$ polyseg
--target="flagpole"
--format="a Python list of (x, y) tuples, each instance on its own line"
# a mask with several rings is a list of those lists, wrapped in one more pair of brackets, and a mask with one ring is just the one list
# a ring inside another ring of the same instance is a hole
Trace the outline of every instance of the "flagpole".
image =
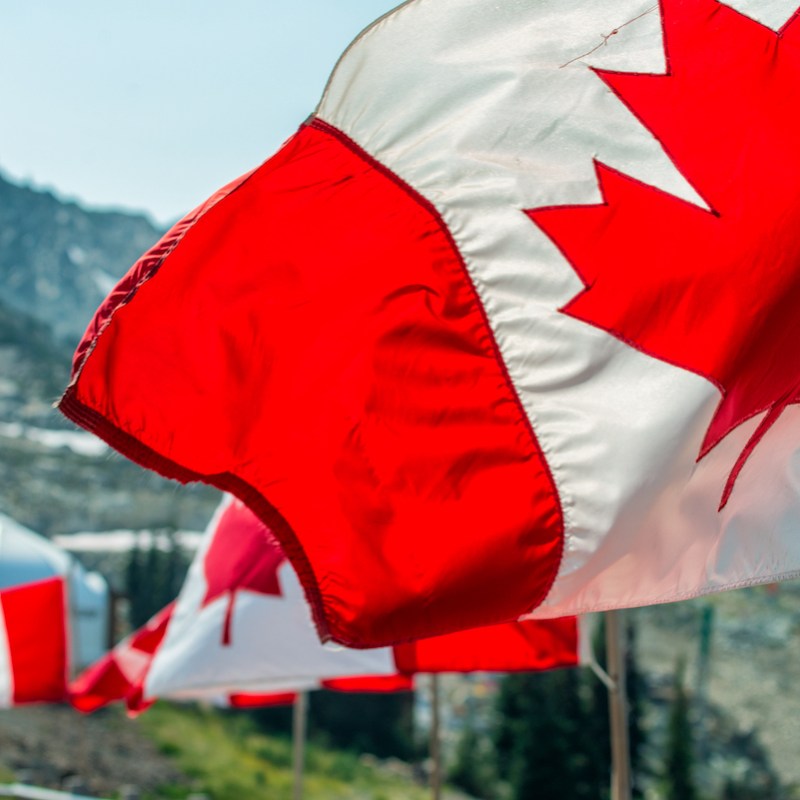
[(615, 610), (605, 613), (606, 630), (607, 670), (610, 679), (609, 692), (609, 709), (611, 736), (612, 765), (611, 788), (611, 800), (631, 800), (631, 786), (626, 685), (625, 642), (623, 630), (623, 611)]
[(442, 769), (441, 756), (440, 711), (440, 679), (438, 674), (434, 673), (431, 677), (431, 705), (432, 713), (430, 735), (430, 752), (432, 763), (430, 782), (433, 800), (441, 800)]
[(72, 589), (77, 585), (74, 577), (78, 564), (75, 558), (70, 553), (68, 569), (64, 581), (64, 587), (66, 604), (68, 651), (68, 662), (67, 673), (70, 680), (75, 677), (78, 668), (81, 638), (79, 627), (79, 613), (76, 607), (76, 592)]
[(298, 691), (293, 706), (293, 724), (292, 728), (293, 740), (293, 800), (302, 800), (303, 794), (303, 778), (305, 754), (305, 749), (307, 714), (307, 691)]

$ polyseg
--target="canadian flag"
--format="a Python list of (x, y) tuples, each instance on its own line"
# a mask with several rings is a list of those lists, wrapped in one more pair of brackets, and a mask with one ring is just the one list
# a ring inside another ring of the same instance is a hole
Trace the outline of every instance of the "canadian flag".
[(796, 311), (800, 300), (800, 156), (800, 23), (794, 2), (755, 0), (567, 0), (557, 3), (493, 3), (482, 0), (411, 0), (367, 28), (343, 55), (314, 114), (271, 160), (225, 188), (175, 226), (126, 276), (97, 313), (76, 353), (73, 378), (60, 404), (63, 412), (139, 463), (179, 480), (202, 480), (237, 494), (271, 527), (300, 575), (321, 635), (352, 646), (379, 645), (534, 615), (548, 617), (661, 602), (800, 574), (800, 352)]
[(0, 708), (36, 702), (60, 702), (66, 698), (68, 666), (69, 662), (66, 627), (65, 581), (63, 577), (55, 577), (0, 590)]
[(314, 628), (311, 611), (295, 573), (272, 534), (240, 501), (226, 498), (211, 523), (178, 599), (78, 678), (71, 686), (72, 703), (82, 711), (91, 711), (114, 700), (125, 700), (130, 710), (140, 711), (156, 698), (205, 699), (238, 707), (289, 702), (297, 690), (327, 688), (342, 691), (395, 691), (412, 689), (411, 676), (419, 672), (530, 671), (576, 666), (587, 653), (576, 618), (511, 623), (368, 651), (321, 644)]
[[(144, 684), (162, 642), (175, 605), (170, 603), (141, 628), (133, 632), (71, 682), (69, 686), (69, 702), (82, 713), (91, 713), (113, 702), (123, 701), (132, 715), (145, 711), (156, 698), (143, 698)], [(234, 708), (250, 708), (291, 704), (296, 700), (296, 691), (238, 691), (234, 676), (221, 676), (213, 688), (195, 688), (178, 696), (182, 699), (204, 699), (218, 706)], [(396, 674), (325, 680), (312, 688), (325, 688), (342, 691), (387, 692), (409, 690), (414, 687), (410, 676)], [(303, 690), (310, 687), (301, 681)]]
[(155, 615), (141, 628), (122, 640), (111, 650), (87, 668), (69, 684), (69, 700), (74, 707), (83, 712), (90, 713), (114, 701), (124, 700), (133, 712), (147, 707), (142, 701), (142, 683), (149, 669), (154, 655), (163, 639), (174, 605), (171, 603)]

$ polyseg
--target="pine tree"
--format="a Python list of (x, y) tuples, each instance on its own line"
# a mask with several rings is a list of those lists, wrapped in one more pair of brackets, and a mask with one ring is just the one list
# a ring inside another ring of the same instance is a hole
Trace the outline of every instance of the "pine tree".
[(643, 798), (643, 793), (641, 785), (642, 761), (642, 756), (645, 740), (645, 736), (642, 720), (644, 713), (644, 706), (647, 694), (647, 687), (645, 678), (639, 667), (637, 656), (637, 631), (631, 611), (627, 613), (626, 635), (627, 642), (626, 651), (626, 682), (628, 705), (628, 724), (631, 770), (633, 786), (632, 791), (633, 798)]
[(168, 548), (163, 560), (162, 591), (163, 595), (160, 599), (163, 607), (176, 598), (180, 591), (187, 570), (186, 561), (181, 549), (177, 543), (174, 527), (167, 530)]
[[(587, 734), (592, 780), (599, 786), (604, 786), (605, 797), (609, 794), (611, 775), (611, 745), (608, 688), (593, 674), (588, 676), (589, 709), (587, 716)], [(605, 632), (605, 615), (599, 615), (592, 641), (592, 649), (597, 662), (604, 667), (607, 665), (607, 654)]]
[(415, 756), (413, 737), (413, 692), (400, 692), (384, 694), (368, 694), (326, 691), (317, 691), (309, 694), (309, 734), (318, 740), (328, 740), (338, 747), (347, 748), (381, 757), (395, 757), (408, 760)]
[(493, 753), (491, 744), (487, 737), (478, 733), (472, 725), (467, 725), (459, 737), (453, 766), (449, 774), (449, 782), (463, 790), (473, 797), (483, 800), (492, 800), (496, 795), (495, 790), (496, 778), (493, 767)]
[(594, 800), (607, 796), (608, 780), (598, 783), (591, 769), (591, 741), (587, 736), (589, 717), (587, 711), (587, 695), (579, 670), (558, 670), (547, 673), (511, 675), (504, 679), (498, 701), (498, 724), (495, 738), (500, 769), (510, 784), (513, 800), (560, 800), (564, 798)]
[(164, 596), (163, 585), (163, 559), (162, 554), (158, 547), (155, 534), (153, 535), (150, 547), (146, 554), (143, 579), (143, 583), (146, 590), (142, 603), (146, 611), (145, 623), (164, 606), (160, 603)]
[(147, 552), (143, 553), (137, 541), (131, 551), (126, 568), (126, 587), (129, 600), (129, 623), (131, 628), (135, 629), (145, 624), (148, 620), (176, 598), (184, 581), (189, 563), (187, 556), (178, 545), (174, 536), (174, 531), (170, 530), (168, 534), (168, 548), (166, 552), (159, 547), (155, 535)]
[[(606, 686), (587, 670), (564, 670), (549, 673), (509, 675), (502, 683), (496, 707), (495, 741), (498, 773), (511, 783), (513, 800), (561, 798), (603, 800), (610, 792), (611, 762), (608, 696)], [(644, 738), (641, 723), (645, 693), (645, 685), (636, 660), (635, 629), (630, 616), (627, 627), (627, 688), (629, 704), (629, 732), (635, 797), (642, 797), (635, 779), (641, 763), (640, 754)], [(600, 664), (606, 662), (605, 633), (602, 623), (596, 632), (593, 649)]]
[(674, 694), (668, 722), (665, 768), (665, 777), (666, 800), (697, 800), (697, 793), (692, 774), (694, 762), (691, 724), (689, 717), (689, 701), (684, 685), (684, 664), (680, 661), (676, 667), (673, 685)]
[(144, 590), (142, 555), (137, 538), (129, 554), (126, 570), (126, 591), (128, 599), (128, 623), (131, 629), (136, 629), (147, 621), (146, 594)]

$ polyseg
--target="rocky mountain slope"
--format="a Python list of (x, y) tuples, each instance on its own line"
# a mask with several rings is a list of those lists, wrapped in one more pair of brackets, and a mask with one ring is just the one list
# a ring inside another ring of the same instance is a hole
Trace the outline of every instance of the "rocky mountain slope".
[(45, 535), (75, 531), (150, 527), (203, 529), (220, 495), (207, 487), (183, 487), (163, 480), (112, 453), (95, 438), (77, 430), (52, 407), (69, 380), (72, 351), (97, 306), (138, 255), (161, 235), (145, 217), (117, 212), (89, 212), (73, 202), (63, 202), (51, 194), (17, 186), (0, 177), (0, 510)]
[(0, 177), (0, 300), (10, 308), (28, 314), (51, 328), (56, 339), (73, 346), (83, 332), (92, 313), (135, 259), (155, 242), (162, 233), (145, 216), (116, 212), (86, 210), (76, 203), (62, 201), (51, 193), (16, 185)]

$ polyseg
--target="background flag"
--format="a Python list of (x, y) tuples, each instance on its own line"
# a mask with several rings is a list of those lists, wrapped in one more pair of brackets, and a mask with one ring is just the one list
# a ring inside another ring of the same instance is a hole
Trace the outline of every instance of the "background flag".
[(66, 696), (68, 665), (67, 628), (64, 577), (55, 577), (0, 590), (0, 708), (36, 702), (62, 702)]
[(71, 684), (72, 703), (82, 711), (91, 711), (114, 700), (125, 700), (132, 711), (142, 710), (154, 698), (199, 699), (239, 706), (290, 701), (296, 690), (327, 688), (342, 691), (394, 691), (412, 688), (411, 675), (420, 672), (531, 671), (578, 665), (582, 657), (578, 623), (575, 618), (511, 623), (375, 650), (354, 650), (320, 643), (313, 626), (310, 608), (295, 574), (269, 529), (238, 500), (226, 498), (210, 525), (178, 599)]

